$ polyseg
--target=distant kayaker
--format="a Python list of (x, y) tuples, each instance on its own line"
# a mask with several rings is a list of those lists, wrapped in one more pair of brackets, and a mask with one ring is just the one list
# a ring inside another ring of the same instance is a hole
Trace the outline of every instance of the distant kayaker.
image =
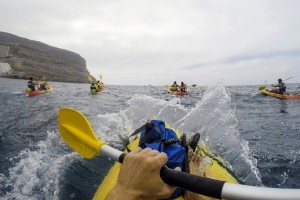
[(27, 86), (30, 90), (31, 88), (31, 91), (35, 91), (36, 90), (35, 87), (37, 84), (34, 80), (33, 82), (33, 77), (28, 78), (30, 79), (28, 82)]
[(44, 77), (42, 76), (39, 77), (38, 86), (39, 90), (47, 90), (46, 85), (47, 87), (47, 82), (46, 82)]
[(187, 88), (187, 85), (183, 82), (181, 82), (180, 89), (181, 92), (186, 92)]
[(97, 87), (95, 83), (93, 82), (90, 87), (91, 92), (97, 92)]
[(99, 81), (98, 80), (96, 84), (97, 90), (99, 92), (103, 90), (103, 83)]
[(176, 81), (175, 80), (172, 86), (171, 85), (170, 91), (179, 91), (179, 86), (178, 86)]
[(278, 79), (278, 84), (272, 84), (273, 87), (278, 87), (278, 90), (273, 91), (275, 90), (271, 91), (273, 92), (276, 92), (280, 94), (282, 94), (286, 92), (286, 84), (281, 80), (283, 79)]

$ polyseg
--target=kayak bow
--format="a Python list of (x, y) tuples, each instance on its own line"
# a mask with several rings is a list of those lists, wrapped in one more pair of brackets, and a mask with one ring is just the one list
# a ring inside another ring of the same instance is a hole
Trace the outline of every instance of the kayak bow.
[[(185, 189), (189, 191), (219, 199), (224, 198), (230, 200), (255, 200), (259, 199), (262, 200), (300, 200), (300, 189), (290, 189), (268, 188), (235, 184), (194, 175), (178, 171), (164, 167), (162, 167), (160, 175), (163, 181), (168, 184)], [(71, 108), (60, 108), (58, 115), (58, 125), (59, 131), (62, 137), (67, 144), (85, 158), (91, 158), (101, 153), (117, 162), (122, 163), (126, 154), (118, 150), (111, 147), (104, 142), (98, 139), (97, 138), (89, 122), (83, 114)]]

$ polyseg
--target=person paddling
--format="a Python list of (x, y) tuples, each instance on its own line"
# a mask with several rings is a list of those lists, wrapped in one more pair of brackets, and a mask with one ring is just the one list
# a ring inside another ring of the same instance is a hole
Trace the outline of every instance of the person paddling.
[(286, 93), (286, 84), (281, 80), (283, 79), (278, 79), (278, 84), (272, 84), (272, 87), (278, 87), (278, 90), (274, 90), (271, 92), (273, 92), (277, 93), (282, 94)]
[(171, 85), (170, 91), (179, 91), (179, 86), (178, 86), (176, 81), (175, 80), (172, 86)]
[(95, 83), (93, 81), (90, 87), (91, 93), (96, 93), (97, 91), (97, 87)]
[(40, 76), (38, 82), (38, 86), (39, 90), (47, 90), (46, 85), (47, 87), (47, 82), (45, 81), (45, 77), (44, 76)]
[(184, 82), (181, 82), (180, 88), (180, 92), (186, 92), (187, 86)]
[(36, 89), (35, 88), (37, 84), (34, 80), (33, 82), (33, 77), (28, 78), (30, 79), (27, 84), (27, 86), (31, 91), (35, 91)]
[(95, 84), (97, 88), (97, 92), (99, 92), (103, 90), (103, 83), (99, 81), (98, 80), (96, 84)]

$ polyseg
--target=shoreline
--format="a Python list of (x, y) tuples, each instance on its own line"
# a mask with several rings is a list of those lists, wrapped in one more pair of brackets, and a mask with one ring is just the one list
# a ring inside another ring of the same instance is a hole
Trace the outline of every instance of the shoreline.
[[(16, 74), (1, 74), (0, 77), (1, 78), (14, 79), (29, 80), (29, 77), (31, 76)], [(77, 80), (79, 81), (74, 80), (76, 81), (67, 81), (57, 80), (53, 80), (50, 79), (46, 81), (55, 82), (70, 83), (82, 83), (86, 84), (87, 83), (91, 83), (87, 81), (85, 82)], [(38, 78), (36, 77), (32, 76), (35, 78)]]

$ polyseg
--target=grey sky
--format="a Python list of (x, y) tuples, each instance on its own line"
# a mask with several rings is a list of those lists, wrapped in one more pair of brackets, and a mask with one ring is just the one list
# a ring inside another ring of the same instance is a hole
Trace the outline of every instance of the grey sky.
[(295, 77), (287, 82), (300, 82), (300, 28), (299, 24), (300, 14), (300, 1), (296, 0), (175, 0), (90, 0), (86, 1), (74, 0), (18, 0), (0, 0), (1, 8), (0, 26), (2, 31), (8, 32), (23, 37), (44, 42), (50, 45), (70, 50), (78, 53), (86, 59), (88, 70), (94, 75), (103, 74), (104, 82), (109, 84), (152, 85), (161, 85), (175, 81), (184, 81), (189, 84), (210, 85), (223, 81), (227, 85), (261, 84), (266, 80), (270, 83), (275, 81), (279, 78)]

